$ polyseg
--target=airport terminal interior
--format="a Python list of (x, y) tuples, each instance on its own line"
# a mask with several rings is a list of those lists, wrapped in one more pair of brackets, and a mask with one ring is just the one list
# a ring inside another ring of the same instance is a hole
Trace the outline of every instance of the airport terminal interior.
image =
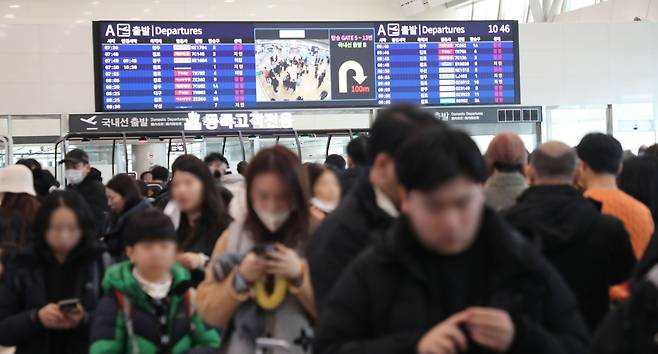
[(658, 353), (658, 76), (658, 0), (0, 0), (0, 354), (455, 354), (459, 353), (634, 354)]

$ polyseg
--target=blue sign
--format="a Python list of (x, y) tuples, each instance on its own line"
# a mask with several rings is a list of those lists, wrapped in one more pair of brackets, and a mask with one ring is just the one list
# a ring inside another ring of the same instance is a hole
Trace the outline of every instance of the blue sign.
[(431, 106), (499, 105), (520, 103), (518, 56), (518, 24), (514, 21), (431, 22), (281, 22), (275, 23), (102, 21), (94, 23), (94, 40), (96, 79), (96, 109), (102, 112), (137, 111), (272, 109), (338, 107), (379, 107), (401, 102)]

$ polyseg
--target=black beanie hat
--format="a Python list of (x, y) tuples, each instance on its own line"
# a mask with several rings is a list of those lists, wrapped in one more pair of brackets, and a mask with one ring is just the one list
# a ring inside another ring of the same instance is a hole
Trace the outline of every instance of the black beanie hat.
[(137, 213), (129, 218), (124, 229), (124, 242), (126, 246), (133, 246), (139, 242), (154, 241), (177, 241), (177, 234), (171, 219), (159, 210), (154, 208), (150, 208), (142, 212)]

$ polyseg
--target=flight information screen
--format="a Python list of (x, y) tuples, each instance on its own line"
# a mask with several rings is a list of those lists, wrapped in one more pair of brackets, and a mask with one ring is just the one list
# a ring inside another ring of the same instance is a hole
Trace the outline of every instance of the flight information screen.
[(94, 25), (94, 42), (96, 101), (96, 111), (213, 110), (343, 107), (375, 107), (405, 102), (431, 106), (520, 104), (518, 42), (518, 26), (516, 21), (421, 22), (279, 22), (275, 23), (219, 22), (178, 22), (96, 21)]

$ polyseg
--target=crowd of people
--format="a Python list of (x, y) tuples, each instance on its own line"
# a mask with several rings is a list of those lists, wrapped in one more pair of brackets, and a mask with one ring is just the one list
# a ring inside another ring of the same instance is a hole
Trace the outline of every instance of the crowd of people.
[[(270, 85), (275, 97), (271, 97), (274, 101), (277, 97), (286, 97), (279, 94), (281, 89), (294, 97), (298, 100), (304, 100), (307, 93), (298, 93), (299, 89), (304, 81), (313, 79), (315, 81), (306, 86), (310, 89), (320, 89), (325, 81), (330, 63), (330, 59), (327, 55), (323, 57), (320, 50), (312, 47), (310, 48), (300, 47), (294, 54), (284, 55), (282, 49), (278, 47), (274, 47), (275, 53), (268, 55), (264, 53), (260, 53), (266, 63), (263, 66), (263, 75), (266, 84)], [(320, 99), (325, 99), (328, 94), (325, 90), (320, 93)]]
[(530, 154), (517, 134), (503, 133), (495, 137), (483, 155), (468, 134), (458, 131), (412, 105), (397, 105), (380, 111), (367, 136), (358, 136), (347, 145), (347, 159), (331, 154), (324, 163), (303, 163), (297, 155), (280, 145), (261, 150), (249, 161), (240, 161), (234, 174), (225, 156), (213, 152), (202, 160), (189, 154), (178, 157), (170, 169), (156, 165), (137, 179), (127, 174), (114, 175), (105, 185), (84, 150), (72, 149), (60, 163), (65, 165), (66, 186), (60, 186), (36, 161), (27, 160), (0, 169), (0, 347), (0, 353), (35, 354), (229, 353), (406, 354), (498, 353), (595, 354), (656, 353), (658, 324), (658, 244), (654, 236), (658, 204), (658, 147), (650, 147), (640, 156), (625, 159), (621, 144), (611, 135), (588, 133), (575, 148), (554, 140), (541, 144)]

